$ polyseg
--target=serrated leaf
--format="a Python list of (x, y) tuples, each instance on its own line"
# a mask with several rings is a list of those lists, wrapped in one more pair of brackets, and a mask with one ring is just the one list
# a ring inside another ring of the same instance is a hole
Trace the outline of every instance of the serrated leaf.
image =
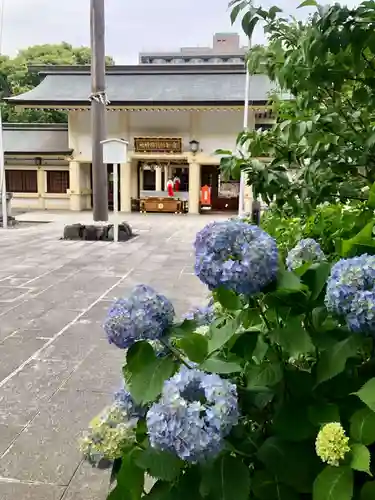
[(322, 352), (320, 359), (317, 366), (317, 384), (319, 384), (334, 377), (344, 371), (348, 358), (356, 356), (359, 345), (357, 337), (352, 336), (342, 341), (335, 343), (332, 347)]
[(285, 328), (276, 329), (270, 333), (271, 340), (276, 343), (287, 353), (291, 356), (295, 357), (302, 354), (306, 354), (314, 350), (314, 346), (309, 335), (302, 325), (300, 317), (296, 317), (289, 320), (285, 327)]
[(370, 470), (370, 453), (368, 449), (365, 445), (359, 443), (355, 443), (351, 445), (351, 461), (350, 465), (352, 469), (359, 471), (365, 472), (371, 475)]
[(254, 365), (250, 366), (246, 373), (247, 377), (247, 388), (252, 389), (268, 387), (272, 387), (281, 381), (283, 374), (281, 365), (277, 362), (272, 362), (266, 361), (258, 365)]
[(315, 0), (306, 0), (300, 4), (297, 8), (299, 9), (300, 8), (311, 6), (317, 7), (318, 6), (318, 2)]
[(206, 360), (200, 365), (200, 368), (205, 371), (212, 373), (224, 374), (228, 374), (242, 372), (242, 368), (239, 364), (232, 362), (225, 361), (214, 357)]
[(310, 493), (312, 490), (313, 482), (320, 467), (320, 463), (315, 454), (312, 454), (310, 446), (305, 443), (291, 443), (274, 436), (266, 439), (258, 450), (257, 455), (258, 459), (263, 463), (267, 470), (276, 476), (280, 481), (296, 490), (298, 493)]
[(197, 333), (193, 333), (189, 335), (178, 341), (178, 345), (186, 354), (191, 361), (198, 363), (200, 363), (206, 358), (208, 350), (208, 344), (207, 339), (203, 336)]
[(177, 479), (184, 465), (183, 461), (178, 458), (171, 453), (166, 451), (159, 451), (150, 447), (143, 451), (137, 456), (136, 463), (139, 467), (145, 470), (153, 477), (161, 480), (170, 482)]
[(164, 382), (172, 376), (175, 369), (175, 364), (173, 358), (169, 357), (157, 358), (145, 365), (135, 370), (127, 366), (124, 367), (125, 376), (129, 390), (136, 403), (140, 404), (154, 401), (159, 395), (161, 393)]
[(241, 301), (239, 296), (234, 292), (223, 287), (220, 287), (213, 292), (215, 297), (225, 309), (233, 311), (241, 309)]
[(131, 452), (123, 456), (120, 469), (116, 476), (116, 487), (111, 492), (107, 498), (107, 500), (136, 500), (141, 498), (144, 486), (144, 471), (136, 465), (137, 450), (132, 450)]
[(272, 475), (266, 471), (262, 471), (256, 470), (253, 475), (251, 484), (252, 490), (256, 498), (263, 500), (269, 500), (273, 499), (282, 500), (299, 500), (298, 494), (289, 487), (282, 483), (278, 481), (277, 477)]
[(365, 404), (373, 411), (375, 411), (375, 378), (372, 378), (365, 383), (359, 391), (355, 393), (361, 400), (364, 404)]
[(365, 445), (369, 445), (375, 442), (375, 413), (368, 408), (364, 408), (359, 410), (353, 414), (350, 420), (350, 437), (354, 440)]
[(308, 408), (309, 418), (313, 425), (320, 427), (326, 423), (335, 422), (340, 422), (340, 415), (338, 406), (334, 404), (330, 403), (320, 403), (313, 405)]
[(304, 274), (302, 280), (309, 288), (311, 295), (311, 300), (316, 300), (324, 288), (326, 284), (328, 278), (330, 274), (331, 264), (327, 262), (322, 262), (318, 264), (313, 264)]
[(258, 335), (254, 351), (253, 352), (253, 359), (255, 359), (257, 363), (261, 363), (263, 360), (269, 348), (269, 346), (265, 341), (262, 335)]
[(214, 480), (212, 484), (213, 496), (216, 500), (247, 500), (250, 492), (250, 473), (248, 467), (238, 458), (228, 455), (224, 455), (215, 462), (213, 474)]
[(343, 466), (341, 467), (334, 467), (328, 466), (318, 475), (314, 483), (313, 496), (313, 500), (351, 500), (353, 495), (353, 472), (350, 467)]
[(300, 291), (306, 288), (304, 284), (303, 284), (297, 275), (290, 271), (282, 270), (278, 272), (277, 291), (284, 291), (293, 292)]
[(233, 336), (236, 332), (237, 328), (237, 324), (234, 320), (230, 320), (220, 327), (211, 327), (211, 337), (208, 342), (208, 355), (215, 351), (218, 350), (226, 344)]

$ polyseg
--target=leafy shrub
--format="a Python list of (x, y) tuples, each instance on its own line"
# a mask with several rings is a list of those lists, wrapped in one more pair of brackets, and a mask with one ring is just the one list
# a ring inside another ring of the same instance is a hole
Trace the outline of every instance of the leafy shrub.
[[(289, 259), (298, 254), (298, 266), (286, 270), (282, 257), (274, 270), (276, 244), (265, 232), (238, 220), (211, 224), (196, 236), (196, 272), (210, 287), (213, 299), (206, 308), (190, 311), (182, 321), (170, 323), (170, 308), (168, 300), (147, 288), (153, 303), (127, 298), (138, 329), (135, 336), (133, 324), (123, 317), (123, 307), (113, 307), (105, 324), (109, 340), (113, 340), (112, 328), (116, 326), (119, 346), (127, 346), (124, 373), (126, 391), (113, 403), (122, 410), (123, 421), (119, 430), (126, 439), (120, 444), (107, 429), (113, 423), (106, 412), (105, 436), (95, 433), (95, 447), (90, 444), (90, 434), (84, 441), (86, 456), (94, 449), (98, 458), (114, 459), (113, 476), (116, 483), (109, 496), (109, 500), (131, 499), (258, 500), (343, 500), (375, 498), (375, 482), (372, 478), (375, 435), (375, 362), (374, 354), (375, 314), (375, 257), (368, 255), (340, 260), (333, 268), (317, 246), (308, 244), (309, 253), (291, 252)], [(346, 242), (346, 253), (359, 252), (364, 242), (371, 248), (372, 240), (361, 235)], [(141, 326), (153, 323), (159, 335), (141, 332)], [(145, 492), (146, 473), (154, 479), (151, 491)], [(209, 276), (209, 262), (215, 272)], [(110, 450), (110, 456), (103, 455), (103, 449)], [(155, 342), (164, 349), (156, 350)]]
[(341, 241), (349, 239), (360, 231), (374, 216), (374, 211), (365, 203), (346, 204), (340, 203), (326, 203), (317, 207), (313, 214), (309, 216), (302, 215), (298, 217), (294, 216), (289, 216), (275, 208), (271, 208), (264, 213), (261, 222), (261, 227), (277, 240), (279, 250), (284, 257), (291, 248), (294, 247), (301, 238), (311, 238), (317, 241), (320, 245), (323, 252), (329, 256), (330, 260), (335, 260), (340, 256), (341, 250)]

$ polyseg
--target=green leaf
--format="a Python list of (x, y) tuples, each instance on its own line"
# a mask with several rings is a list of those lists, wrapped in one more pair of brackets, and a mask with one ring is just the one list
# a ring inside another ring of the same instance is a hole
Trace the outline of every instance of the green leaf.
[(340, 415), (338, 406), (334, 404), (330, 403), (317, 403), (319, 404), (313, 405), (308, 408), (309, 418), (313, 425), (320, 427), (326, 423), (335, 422), (340, 422)]
[(268, 387), (272, 387), (281, 381), (283, 376), (282, 366), (277, 362), (273, 362), (265, 361), (259, 365), (254, 365), (250, 366), (246, 373), (247, 377), (247, 388), (252, 389)]
[(137, 466), (135, 462), (137, 455), (137, 450), (132, 450), (131, 452), (123, 456), (121, 467), (116, 476), (117, 485), (111, 492), (107, 499), (108, 500), (140, 500), (144, 486), (144, 471)]
[(259, 18), (253, 16), (253, 12), (249, 11), (244, 16), (242, 20), (242, 29), (249, 39), (250, 38), (252, 37), (255, 27), (259, 20)]
[(242, 0), (232, 9), (230, 17), (232, 26), (234, 24), (241, 10), (247, 5), (247, 1), (246, 0)]
[(143, 403), (147, 403), (155, 400), (159, 395), (161, 393), (164, 382), (172, 376), (175, 369), (175, 364), (173, 358), (168, 356), (161, 358), (157, 358), (154, 354), (154, 358), (147, 365), (143, 365), (135, 368), (133, 365), (124, 367), (125, 378), (127, 382), (131, 395), (138, 404)]
[(371, 475), (370, 470), (370, 453), (368, 449), (364, 444), (355, 443), (351, 445), (351, 452), (352, 456), (350, 465), (352, 469), (359, 471), (365, 472)]
[(231, 353), (233, 353), (243, 359), (250, 362), (253, 358), (254, 352), (258, 339), (258, 334), (254, 332), (246, 332), (240, 335), (231, 349)]
[(248, 468), (240, 459), (228, 455), (224, 455), (217, 460), (214, 465), (214, 480), (212, 484), (213, 496), (216, 500), (248, 500), (250, 489), (250, 473)]
[(166, 451), (159, 451), (149, 447), (138, 455), (136, 463), (139, 467), (147, 471), (149, 475), (155, 478), (170, 482), (178, 478), (185, 463), (171, 453)]
[[(374, 210), (375, 208), (375, 183), (373, 183), (370, 189), (369, 194), (368, 201), (367, 203), (368, 207)], [(373, 135), (375, 139), (375, 134), (373, 134)]]
[(351, 500), (353, 495), (353, 473), (350, 467), (343, 466), (339, 467), (334, 467), (328, 466), (318, 475), (314, 483), (313, 496), (313, 500)]
[(360, 500), (374, 500), (375, 496), (375, 481), (370, 481), (372, 482), (367, 482), (363, 487), (361, 491), (361, 493)]
[(362, 402), (368, 406), (371, 410), (375, 412), (375, 378), (372, 378), (365, 383), (359, 391), (355, 393), (361, 400)]
[(314, 350), (314, 346), (309, 335), (302, 325), (302, 317), (293, 317), (288, 322), (284, 328), (276, 329), (270, 333), (271, 340), (276, 343), (286, 352), (292, 357), (296, 357), (301, 354), (306, 354)]
[(236, 321), (232, 320), (228, 320), (223, 326), (219, 327), (211, 327), (211, 337), (208, 342), (208, 355), (215, 351), (218, 350), (226, 344), (233, 336), (236, 333), (237, 327)]
[(364, 408), (359, 410), (353, 414), (350, 420), (350, 437), (354, 440), (365, 445), (369, 445), (375, 442), (375, 413), (368, 408)]
[(373, 237), (373, 230), (375, 223), (375, 221), (370, 221), (359, 233), (352, 238), (348, 240), (341, 240), (341, 256), (346, 257), (356, 254), (356, 247), (360, 245), (365, 245), (370, 247), (375, 245)]
[(151, 345), (146, 341), (137, 342), (129, 348), (126, 358), (126, 366), (132, 371), (137, 371), (142, 370), (143, 366), (153, 362), (156, 358), (155, 353)]
[(276, 415), (274, 422), (274, 432), (283, 439), (290, 441), (302, 441), (316, 434), (315, 429), (309, 419), (307, 407), (298, 402), (299, 403), (287, 402)]
[(220, 286), (214, 293), (215, 299), (220, 302), (221, 305), (226, 309), (232, 311), (239, 310), (241, 307), (241, 301), (239, 296), (234, 292), (230, 290), (226, 289)]
[(210, 373), (227, 374), (242, 372), (242, 368), (239, 364), (232, 362), (225, 361), (218, 358), (209, 358), (203, 362), (200, 366), (201, 369)]
[(277, 288), (278, 291), (286, 291), (293, 292), (300, 291), (306, 288), (303, 284), (298, 276), (291, 271), (281, 270), (278, 275)]
[(309, 6), (313, 6), (316, 7), (318, 6), (318, 2), (315, 0), (306, 0), (303, 2), (297, 7), (298, 9), (301, 8)]
[(258, 363), (262, 362), (269, 348), (269, 346), (265, 341), (262, 335), (258, 335), (256, 344), (255, 348), (253, 352), (253, 357)]
[(167, 482), (159, 481), (157, 481), (153, 486), (150, 491), (146, 496), (142, 497), (142, 500), (144, 499), (151, 500), (174, 500), (171, 496), (171, 483)]
[(310, 493), (312, 490), (313, 482), (320, 467), (319, 459), (316, 456), (314, 449), (309, 444), (303, 443), (291, 443), (283, 440), (273, 435), (265, 440), (259, 449), (257, 454), (258, 458), (264, 465), (268, 471), (277, 477), (280, 481), (296, 490), (300, 493)]
[(178, 341), (178, 345), (187, 355), (190, 360), (197, 363), (200, 363), (206, 358), (208, 350), (208, 344), (207, 339), (203, 336), (197, 333), (193, 333), (189, 335)]
[(274, 476), (265, 471), (255, 470), (253, 475), (251, 484), (252, 490), (256, 498), (263, 500), (271, 500), (275, 499), (280, 500), (299, 500), (299, 495), (289, 487), (282, 483), (278, 481), (277, 477)]
[(327, 262), (322, 262), (318, 264), (313, 264), (304, 274), (302, 278), (303, 283), (304, 283), (308, 286), (311, 293), (311, 299), (316, 300), (319, 296), (325, 286), (331, 270), (331, 264)]
[(317, 384), (319, 384), (334, 377), (342, 372), (345, 368), (347, 360), (351, 357), (356, 357), (359, 345), (357, 337), (352, 336), (342, 341), (338, 342), (328, 349), (322, 352), (320, 359), (317, 366)]

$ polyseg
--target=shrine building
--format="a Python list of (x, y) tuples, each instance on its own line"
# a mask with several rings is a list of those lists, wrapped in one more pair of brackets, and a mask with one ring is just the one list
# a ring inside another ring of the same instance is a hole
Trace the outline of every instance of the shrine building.
[[(200, 207), (201, 186), (211, 186), (212, 208), (218, 210), (237, 210), (239, 183), (235, 181), (221, 182), (219, 169), (220, 157), (214, 152), (218, 149), (235, 149), (237, 135), (243, 128), (245, 82), (244, 56), (245, 51), (238, 46), (235, 51), (232, 43), (225, 50), (220, 48), (221, 59), (212, 48), (199, 58), (193, 49), (174, 54), (141, 54), (139, 64), (130, 66), (111, 66), (106, 69), (107, 105), (107, 138), (122, 138), (129, 143), (128, 161), (120, 166), (119, 209), (123, 212), (139, 209), (139, 200), (151, 196), (165, 196), (168, 180), (178, 176), (181, 182), (178, 196), (184, 199), (189, 213), (199, 213)], [(30, 209), (59, 209), (79, 211), (92, 209), (92, 186), (90, 100), (91, 79), (89, 67), (66, 66), (47, 66), (30, 68), (40, 74), (40, 84), (26, 93), (9, 98), (8, 102), (19, 107), (66, 111), (69, 123), (56, 125), (38, 124), (3, 124), (7, 190), (14, 193), (12, 205), (17, 208)], [(250, 78), (249, 113), (249, 128), (269, 128), (274, 121), (267, 101), (274, 87), (265, 75), (255, 75)], [(113, 194), (112, 165), (107, 165), (109, 208), (113, 208)], [(223, 39), (230, 35), (214, 35)]]

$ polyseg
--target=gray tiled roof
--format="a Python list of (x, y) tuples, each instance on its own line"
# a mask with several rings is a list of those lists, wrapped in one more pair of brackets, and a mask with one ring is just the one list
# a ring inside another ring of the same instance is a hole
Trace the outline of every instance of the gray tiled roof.
[[(225, 69), (212, 69), (204, 71), (165, 68), (139, 69), (121, 71), (115, 67), (107, 72), (106, 83), (108, 97), (112, 104), (150, 105), (155, 104), (185, 104), (216, 103), (221, 104), (242, 103), (244, 99), (245, 83), (245, 74), (243, 68), (234, 67), (232, 72), (227, 65)], [(16, 104), (39, 104), (43, 105), (54, 104), (87, 105), (90, 92), (91, 84), (89, 72), (70, 69), (70, 72), (51, 69), (50, 73), (45, 71), (46, 76), (39, 86), (24, 94), (8, 99)], [(262, 103), (268, 100), (269, 94), (275, 87), (265, 75), (255, 75), (251, 77), (250, 90), (250, 101)]]
[(3, 124), (3, 136), (4, 150), (6, 154), (15, 154), (26, 153), (38, 155), (43, 153), (46, 154), (68, 153), (70, 151), (68, 145), (68, 132), (67, 125), (51, 124), (39, 124), (35, 125), (27, 124)]

